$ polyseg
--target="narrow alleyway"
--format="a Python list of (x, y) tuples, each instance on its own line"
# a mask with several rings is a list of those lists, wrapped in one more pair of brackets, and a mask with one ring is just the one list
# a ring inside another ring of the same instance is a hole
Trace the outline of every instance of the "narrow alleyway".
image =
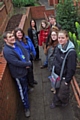
[[(38, 83), (38, 85), (35, 85), (34, 91), (33, 92), (29, 94), (30, 105), (31, 117), (27, 118), (25, 117), (24, 112), (23, 106), (21, 102), (21, 100), (19, 100), (19, 104), (18, 113), (16, 119), (17, 120), (27, 120), (25, 119), (30, 120), (77, 120), (77, 118), (75, 118), (74, 112), (72, 107), (71, 104), (70, 104), (64, 108), (60, 107), (58, 109), (58, 107), (54, 109), (50, 109), (50, 105), (52, 101), (53, 96), (53, 92), (52, 94), (50, 90), (51, 89), (51, 85), (49, 80), (48, 79), (49, 74), (50, 74), (47, 68), (43, 69), (40, 69), (40, 67), (43, 63), (43, 62), (45, 59), (45, 55), (44, 55), (42, 47), (40, 47), (39, 52), (40, 50), (40, 55), (41, 61), (35, 61), (34, 64), (34, 75), (35, 79)], [(45, 5), (45, 8), (48, 9), (52, 9), (53, 7), (54, 6), (50, 7), (48, 4), (48, 0), (40, 0), (38, 1), (42, 4), (40, 5)], [(42, 20), (38, 20), (37, 22), (37, 26), (39, 30), (40, 21)]]
[(40, 57), (42, 60), (38, 62), (39, 61), (35, 61), (34, 64), (34, 72), (35, 80), (37, 80), (38, 84), (37, 86), (36, 84), (33, 92), (29, 94), (29, 97), (31, 108), (30, 107), (31, 112), (31, 116), (30, 118), (26, 118), (24, 114), (24, 110), (21, 102), (20, 100), (19, 103), (20, 101), (19, 106), (18, 114), (16, 120), (27, 120), (25, 119), (32, 120), (78, 120), (74, 117), (74, 113), (72, 108), (71, 105), (66, 106), (68, 107), (62, 108), (63, 107), (58, 108), (58, 107), (54, 109), (50, 109), (50, 105), (52, 101), (52, 99), (53, 93), (51, 93), (50, 88), (51, 88), (50, 81), (49, 82), (48, 77), (49, 73), (47, 68), (43, 69), (40, 69), (40, 65), (42, 64), (45, 59), (45, 56), (41, 47), (40, 48)]

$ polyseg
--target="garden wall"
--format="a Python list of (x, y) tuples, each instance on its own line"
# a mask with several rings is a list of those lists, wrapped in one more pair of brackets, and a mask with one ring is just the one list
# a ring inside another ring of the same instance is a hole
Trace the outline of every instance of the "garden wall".
[(45, 6), (39, 6), (37, 7), (31, 7), (31, 14), (32, 18), (36, 19), (40, 19), (44, 18), (44, 11), (48, 17), (50, 15), (53, 14), (54, 14), (54, 9), (48, 10), (45, 9)]
[(3, 30), (4, 32), (7, 25), (9, 19), (9, 15), (11, 12), (13, 8), (11, 0), (4, 0), (4, 3), (2, 7), (0, 7), (0, 34), (3, 33)]
[(48, 0), (49, 5), (52, 6), (59, 3), (59, 0)]
[[(18, 103), (20, 99), (18, 92), (17, 94), (17, 89), (14, 81), (11, 76), (6, 62), (3, 56), (3, 54), (1, 54), (0, 57), (0, 120), (15, 120), (18, 108)], [(43, 6), (39, 7), (40, 8), (36, 7), (28, 7), (25, 15), (23, 15), (20, 23), (19, 26), (21, 28), (24, 30), (25, 34), (27, 34), (27, 30), (30, 24), (30, 20), (31, 18), (38, 19), (44, 18), (44, 13), (45, 11), (47, 15), (54, 14), (54, 11), (52, 10), (45, 10), (45, 7)], [(3, 6), (4, 9), (3, 10), (6, 17), (7, 17), (6, 10), (5, 11), (5, 6)], [(5, 19), (3, 15), (3, 14), (0, 13), (4, 19)], [(1, 22), (0, 24), (1, 26)], [(5, 28), (4, 29), (5, 31)]]

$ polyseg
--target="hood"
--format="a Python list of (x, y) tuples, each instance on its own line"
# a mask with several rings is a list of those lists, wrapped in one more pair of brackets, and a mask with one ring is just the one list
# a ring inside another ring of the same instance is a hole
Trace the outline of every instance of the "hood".
[(64, 53), (68, 51), (69, 49), (73, 48), (74, 50), (75, 47), (73, 43), (69, 40), (63, 48), (62, 49), (62, 45), (58, 44), (58, 48)]

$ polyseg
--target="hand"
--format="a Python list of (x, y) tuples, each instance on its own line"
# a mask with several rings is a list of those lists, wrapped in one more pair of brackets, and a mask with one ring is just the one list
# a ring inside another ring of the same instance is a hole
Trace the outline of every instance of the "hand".
[(68, 85), (67, 81), (66, 83), (65, 81), (65, 85)]
[(30, 68), (28, 65), (26, 68)]

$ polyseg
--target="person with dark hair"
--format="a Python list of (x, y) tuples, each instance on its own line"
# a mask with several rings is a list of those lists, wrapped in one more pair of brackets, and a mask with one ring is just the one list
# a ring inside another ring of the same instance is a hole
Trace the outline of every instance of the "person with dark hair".
[(28, 83), (30, 87), (34, 87), (34, 84), (37, 84), (37, 81), (34, 80), (33, 67), (33, 60), (34, 60), (36, 56), (36, 52), (33, 44), (30, 38), (24, 34), (24, 31), (20, 28), (15, 28), (14, 33), (15, 37), (17, 42), (21, 44), (19, 45), (22, 45), (26, 50), (27, 52), (28, 50), (30, 60), (31, 60), (32, 65), (31, 66), (28, 70), (28, 73), (27, 77), (28, 79)]
[(33, 18), (30, 22), (30, 28), (28, 28), (28, 35), (30, 38), (31, 39), (36, 51), (36, 56), (35, 60), (37, 61), (41, 60), (39, 57), (39, 45), (38, 36), (39, 32), (37, 31), (36, 22)]
[(27, 81), (27, 77), (28, 69), (31, 65), (31, 61), (30, 61), (28, 52), (26, 52), (26, 51), (20, 44), (16, 43), (15, 36), (12, 34), (13, 33), (8, 31), (3, 34), (3, 38), (5, 42), (4, 48), (3, 49), (3, 53), (4, 57), (6, 60), (8, 64), (11, 75), (14, 79), (17, 85), (20, 96), (25, 109), (25, 113), (26, 117), (30, 117), (30, 108), (28, 96), (28, 92)]

